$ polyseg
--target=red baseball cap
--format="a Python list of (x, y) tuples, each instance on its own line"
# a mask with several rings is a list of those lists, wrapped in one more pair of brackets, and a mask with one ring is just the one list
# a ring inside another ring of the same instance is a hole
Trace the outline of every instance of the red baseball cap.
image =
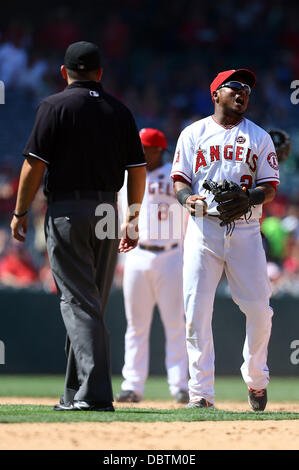
[(219, 86), (229, 79), (237, 79), (239, 75), (242, 75), (243, 81), (245, 76), (245, 83), (249, 85), (252, 89), (253, 88), (256, 82), (256, 78), (254, 73), (251, 71), (247, 69), (238, 69), (236, 70), (229, 70), (221, 72), (220, 72), (212, 82), (210, 86), (211, 95), (213, 95), (213, 92), (216, 91)]
[(156, 129), (150, 128), (142, 128), (139, 133), (141, 141), (143, 145), (143, 146), (156, 147), (162, 148), (165, 149), (167, 148), (167, 141), (165, 136), (164, 133)]

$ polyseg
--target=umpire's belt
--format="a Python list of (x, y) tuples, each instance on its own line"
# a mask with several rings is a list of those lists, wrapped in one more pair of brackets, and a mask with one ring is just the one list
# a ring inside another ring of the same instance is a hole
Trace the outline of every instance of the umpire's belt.
[(116, 197), (117, 193), (115, 192), (102, 191), (88, 190), (73, 190), (75, 191), (63, 192), (57, 192), (51, 193), (47, 195), (47, 202), (49, 203), (58, 201), (71, 200), (96, 200), (100, 202), (116, 202)]
[(153, 245), (148, 245), (138, 244), (139, 248), (150, 251), (155, 252), (160, 252), (176, 248), (178, 245), (178, 243), (175, 243), (175, 244), (163, 246)]

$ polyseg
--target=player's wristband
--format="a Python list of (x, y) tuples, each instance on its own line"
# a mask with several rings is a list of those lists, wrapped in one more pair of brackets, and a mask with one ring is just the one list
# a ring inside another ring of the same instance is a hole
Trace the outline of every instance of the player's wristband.
[(256, 205), (261, 204), (264, 202), (265, 198), (265, 193), (263, 189), (259, 188), (253, 188), (255, 189), (250, 189), (248, 190), (249, 200), (251, 205)]
[(13, 215), (18, 218), (20, 218), (24, 216), (29, 212), (27, 211), (25, 211), (25, 212), (21, 214), (17, 214), (16, 212), (13, 212)]
[(177, 195), (177, 199), (180, 203), (180, 204), (184, 206), (188, 197), (194, 194), (191, 187), (189, 188), (186, 187), (178, 191)]

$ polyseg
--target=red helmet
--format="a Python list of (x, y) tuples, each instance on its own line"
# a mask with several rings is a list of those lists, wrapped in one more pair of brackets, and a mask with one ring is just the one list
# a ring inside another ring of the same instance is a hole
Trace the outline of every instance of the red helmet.
[(167, 147), (167, 141), (165, 136), (164, 133), (156, 129), (150, 128), (142, 128), (139, 133), (141, 141), (143, 145), (143, 146), (158, 147), (164, 149), (168, 148)]

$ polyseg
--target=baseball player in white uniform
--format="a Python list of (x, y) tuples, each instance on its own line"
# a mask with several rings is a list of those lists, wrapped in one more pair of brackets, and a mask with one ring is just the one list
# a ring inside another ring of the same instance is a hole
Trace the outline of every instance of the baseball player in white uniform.
[[(243, 352), (244, 361), (240, 371), (248, 388), (248, 399), (253, 411), (264, 411), (267, 401), (267, 385), (269, 381), (269, 371), (267, 365), (267, 352), (271, 329), (272, 308), (268, 305), (271, 293), (267, 273), (266, 260), (261, 238), (259, 221), (263, 203), (271, 201), (275, 197), (276, 186), (279, 182), (279, 169), (272, 139), (267, 132), (242, 116), (247, 108), (250, 93), (255, 84), (255, 75), (245, 68), (220, 72), (210, 85), (212, 99), (215, 105), (215, 111), (213, 115), (195, 122), (183, 130), (178, 140), (173, 163), (172, 174), (176, 195), (181, 204), (187, 207), (193, 217), (189, 218), (184, 247), (183, 283), (190, 379), (189, 384), (190, 401), (187, 408), (212, 407), (214, 403), (214, 350), (211, 323), (215, 291), (224, 269), (233, 299), (246, 316), (246, 336)], [(226, 226), (220, 226), (219, 213), (212, 194), (205, 191), (202, 186), (205, 180), (212, 180), (219, 183), (226, 179), (241, 185), (248, 196), (252, 209), (252, 215), (235, 221), (235, 229), (229, 234)], [(194, 217), (196, 204), (203, 204), (203, 217)]]
[(184, 222), (188, 213), (176, 200), (170, 178), (171, 163), (162, 164), (162, 156), (167, 146), (165, 135), (157, 129), (146, 128), (139, 131), (147, 163), (146, 189), (139, 216), (139, 245), (125, 256), (123, 287), (127, 327), (125, 338), (125, 361), (122, 373), (124, 378), (121, 391), (116, 397), (117, 402), (138, 402), (144, 397), (144, 390), (149, 368), (149, 338), (154, 306), (158, 306), (166, 338), (166, 367), (170, 392), (178, 403), (188, 403), (188, 362), (185, 337), (185, 317), (183, 304), (182, 277)]

